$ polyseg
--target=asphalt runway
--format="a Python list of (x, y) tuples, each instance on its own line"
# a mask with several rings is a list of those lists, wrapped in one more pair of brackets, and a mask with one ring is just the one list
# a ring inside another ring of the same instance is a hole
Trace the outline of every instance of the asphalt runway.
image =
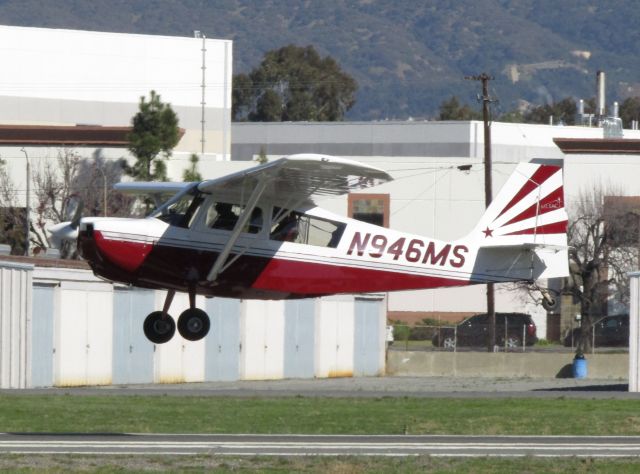
[(367, 456), (410, 456), (425, 455), (443, 457), (519, 457), (523, 456), (546, 457), (640, 457), (640, 437), (584, 437), (562, 436), (428, 436), (272, 435), (216, 435), (80, 434), (17, 434), (5, 433), (0, 435), (0, 453), (24, 454), (129, 455), (199, 455), (266, 456), (336, 456), (340, 455)]
[(402, 377), (386, 376), (324, 379), (296, 379), (265, 381), (247, 381), (115, 386), (13, 390), (2, 390), (0, 393), (26, 394), (114, 395), (189, 396), (259, 397), (392, 397), (479, 398), (584, 398), (621, 399), (640, 398), (640, 393), (629, 393), (627, 380), (508, 378), (478, 377), (469, 378), (459, 377)]

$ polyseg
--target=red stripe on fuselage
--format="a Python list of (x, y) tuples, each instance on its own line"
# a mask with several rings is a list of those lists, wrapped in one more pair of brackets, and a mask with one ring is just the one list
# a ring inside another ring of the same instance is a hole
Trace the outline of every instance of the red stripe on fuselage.
[(153, 245), (149, 243), (119, 240), (106, 239), (100, 231), (94, 231), (93, 236), (97, 249), (103, 257), (119, 267), (130, 272), (136, 271), (142, 264), (153, 247)]
[(470, 281), (432, 276), (425, 276), (363, 268), (341, 266), (289, 260), (273, 258), (251, 287), (258, 289), (294, 293), (319, 295), (328, 294), (390, 291), (470, 285)]

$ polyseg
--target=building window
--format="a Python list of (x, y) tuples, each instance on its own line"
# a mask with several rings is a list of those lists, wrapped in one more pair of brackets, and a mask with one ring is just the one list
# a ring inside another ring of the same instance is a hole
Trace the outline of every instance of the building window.
[(635, 247), (639, 245), (640, 229), (640, 196), (605, 196), (603, 209), (604, 219), (606, 225), (609, 242), (613, 247)]
[(376, 225), (385, 227), (389, 227), (389, 220), (390, 198), (388, 194), (358, 194), (354, 193), (348, 195), (348, 214), (351, 218)]

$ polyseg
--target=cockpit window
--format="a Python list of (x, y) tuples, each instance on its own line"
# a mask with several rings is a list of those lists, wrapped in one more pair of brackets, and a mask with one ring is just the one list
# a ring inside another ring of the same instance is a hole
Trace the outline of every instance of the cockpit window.
[(311, 245), (334, 248), (337, 246), (344, 231), (345, 225), (342, 223), (320, 218), (297, 212), (276, 207), (273, 209), (272, 222), (270, 236), (271, 240), (292, 242)]
[(188, 228), (192, 225), (197, 210), (204, 200), (204, 196), (197, 190), (197, 183), (183, 191), (177, 194), (163, 205), (157, 210), (150, 215), (159, 219), (173, 226)]
[[(207, 228), (226, 230), (233, 230), (237, 222), (244, 210), (245, 206), (226, 202), (214, 202), (207, 210), (205, 224)], [(248, 222), (242, 231), (246, 233), (256, 234), (260, 232), (263, 226), (262, 210), (256, 206), (252, 212)]]

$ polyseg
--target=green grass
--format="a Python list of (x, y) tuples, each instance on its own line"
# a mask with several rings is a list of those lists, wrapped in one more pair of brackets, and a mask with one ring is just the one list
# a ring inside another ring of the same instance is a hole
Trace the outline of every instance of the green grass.
[(269, 399), (201, 397), (131, 396), (22, 396), (0, 395), (0, 432), (48, 432), (231, 433), (372, 434), (506, 434), (573, 435), (640, 435), (640, 400), (537, 399), (452, 399), (410, 398), (306, 398), (300, 397)]
[[(640, 400), (528, 399), (452, 399), (408, 398), (346, 399), (299, 397), (270, 399), (254, 398), (138, 396), (4, 395), (0, 398), (0, 432), (69, 432), (84, 433), (111, 432), (260, 433), (363, 434), (502, 434), (640, 435)], [(355, 473), (506, 473), (633, 473), (640, 472), (640, 459), (522, 458), (438, 458), (426, 456), (402, 458), (367, 457), (281, 457), (177, 456), (17, 455), (0, 455), (0, 472), (36, 473), (97, 472), (106, 473), (164, 471), (176, 472)]]
[(640, 468), (640, 459), (615, 459), (611, 460), (568, 458), (475, 458), (471, 459), (439, 458), (425, 456), (401, 458), (369, 457), (354, 457), (350, 456), (336, 457), (311, 456), (307, 457), (265, 457), (193, 456), (114, 456), (44, 455), (36, 456), (9, 455), (0, 457), (0, 472), (23, 473), (53, 473), (86, 472), (114, 473), (127, 472), (223, 472), (246, 473), (254, 472), (269, 473), (342, 473), (346, 474), (407, 473), (495, 473), (500, 474), (525, 473), (589, 473), (636, 474)]

